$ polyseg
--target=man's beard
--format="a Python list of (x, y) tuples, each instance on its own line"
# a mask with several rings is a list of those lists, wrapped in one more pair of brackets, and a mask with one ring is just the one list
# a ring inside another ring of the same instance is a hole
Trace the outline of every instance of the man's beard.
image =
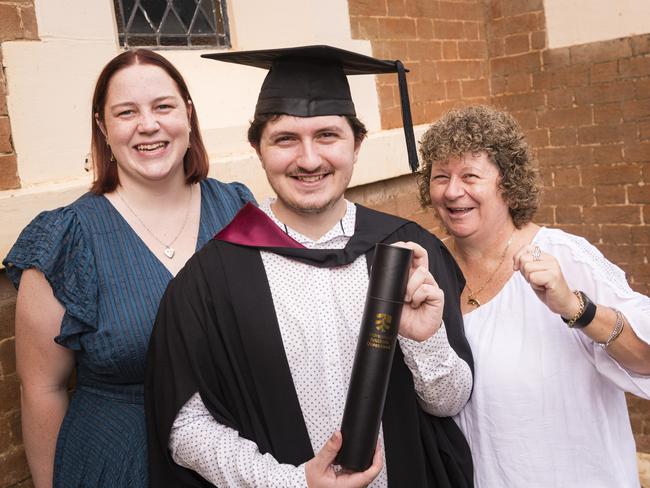
[(334, 207), (341, 199), (344, 195), (341, 195), (328, 201), (324, 204), (320, 205), (299, 206), (292, 202), (286, 200), (280, 195), (276, 192), (277, 199), (286, 207), (294, 211), (299, 214), (304, 215), (318, 215), (327, 211)]

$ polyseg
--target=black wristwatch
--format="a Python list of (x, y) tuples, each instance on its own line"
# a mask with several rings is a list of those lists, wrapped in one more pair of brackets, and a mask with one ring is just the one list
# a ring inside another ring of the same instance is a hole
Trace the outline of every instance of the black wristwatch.
[(562, 317), (562, 320), (571, 328), (582, 328), (590, 324), (594, 319), (596, 312), (596, 306), (585, 293), (581, 291), (577, 291), (576, 294), (582, 302), (581, 313), (576, 317), (569, 319)]

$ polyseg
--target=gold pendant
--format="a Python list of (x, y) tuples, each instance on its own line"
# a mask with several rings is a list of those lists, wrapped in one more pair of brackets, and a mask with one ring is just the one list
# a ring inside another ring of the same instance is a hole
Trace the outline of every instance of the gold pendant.
[(468, 296), (467, 303), (467, 304), (476, 307), (474, 308), (478, 308), (481, 304), (476, 298), (472, 296)]

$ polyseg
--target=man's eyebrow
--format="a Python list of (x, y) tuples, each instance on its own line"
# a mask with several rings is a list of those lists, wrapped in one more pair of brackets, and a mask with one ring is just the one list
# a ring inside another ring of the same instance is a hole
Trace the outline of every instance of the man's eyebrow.
[[(289, 136), (298, 135), (298, 130), (283, 129), (279, 129), (273, 130), (273, 129), (269, 132), (268, 137)], [(343, 131), (341, 127), (336, 126), (328, 126), (320, 127), (314, 130), (312, 134), (316, 134), (324, 132), (333, 132), (340, 133)]]
[(342, 130), (342, 128), (338, 126), (334, 125), (335, 126), (330, 126), (322, 127), (316, 130), (316, 132), (328, 131), (341, 132)]
[(271, 138), (283, 135), (294, 135), (298, 133), (295, 131), (287, 130), (283, 129), (281, 130), (272, 130), (268, 135), (269, 138)]

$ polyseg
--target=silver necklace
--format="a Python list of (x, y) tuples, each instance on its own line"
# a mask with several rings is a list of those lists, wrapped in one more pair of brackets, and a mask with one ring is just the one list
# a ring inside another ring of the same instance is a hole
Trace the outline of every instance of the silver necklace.
[(508, 250), (512, 242), (514, 234), (514, 229), (500, 257), (498, 264), (492, 272), (484, 283), (475, 291), (472, 290), (467, 281), (466, 284), (468, 291), (467, 304), (478, 308), (481, 304), (477, 297), (483, 290), (492, 280), (502, 265), (505, 259)]
[(175, 254), (175, 250), (172, 246), (180, 236), (186, 226), (190, 210), (193, 188), (190, 184), (190, 189), (186, 211), (182, 225), (180, 229), (173, 239), (167, 244), (157, 237), (132, 208), (127, 202), (121, 194), (119, 190), (115, 189), (118, 196), (123, 203), (142, 225), (149, 234), (165, 248), (164, 253), (167, 258), (172, 259)]

